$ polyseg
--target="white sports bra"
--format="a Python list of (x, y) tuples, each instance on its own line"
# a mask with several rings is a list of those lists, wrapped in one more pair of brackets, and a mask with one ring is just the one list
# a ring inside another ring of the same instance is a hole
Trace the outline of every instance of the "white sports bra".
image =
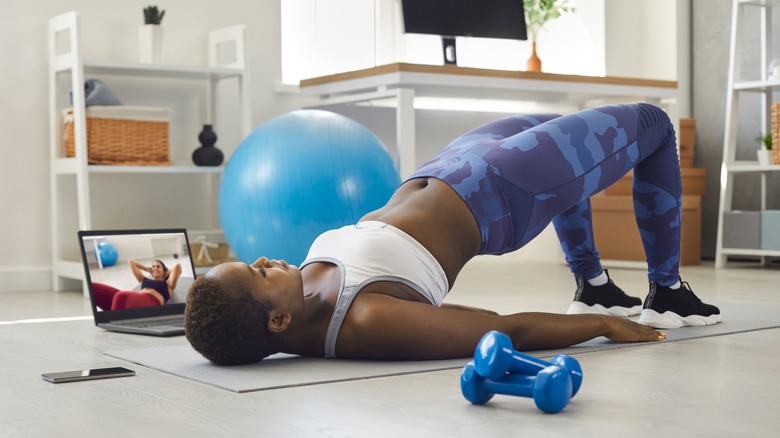
[(335, 349), (337, 337), (351, 303), (362, 288), (371, 283), (379, 281), (390, 281), (403, 283), (413, 289), (435, 306), (440, 306), (449, 289), (448, 281), (442, 267), (428, 250), (405, 232), (391, 225), (376, 221), (366, 221), (323, 233), (313, 243), (301, 268), (313, 262), (330, 262), (340, 267), (342, 283), (337, 302), (326, 333), (325, 350), (325, 358), (335, 358)]

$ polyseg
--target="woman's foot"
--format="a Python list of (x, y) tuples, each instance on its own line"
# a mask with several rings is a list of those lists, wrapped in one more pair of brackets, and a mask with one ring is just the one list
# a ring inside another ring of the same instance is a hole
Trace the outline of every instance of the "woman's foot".
[(600, 286), (593, 286), (581, 275), (576, 275), (577, 289), (574, 300), (567, 311), (568, 314), (603, 314), (622, 317), (627, 317), (639, 314), (642, 307), (642, 302), (641, 298), (629, 296), (610, 279), (606, 270), (608, 282)]
[(720, 311), (716, 306), (704, 303), (694, 294), (687, 282), (682, 282), (680, 287), (676, 289), (666, 286), (660, 286), (654, 282), (650, 282), (650, 291), (645, 300), (644, 306), (639, 319), (639, 323), (662, 329), (678, 328), (688, 326), (703, 326), (715, 324), (721, 320)]

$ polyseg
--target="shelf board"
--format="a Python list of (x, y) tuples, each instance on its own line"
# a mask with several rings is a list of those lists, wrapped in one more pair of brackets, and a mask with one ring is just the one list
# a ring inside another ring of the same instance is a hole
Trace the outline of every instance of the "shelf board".
[[(58, 260), (56, 262), (59, 276), (83, 281), (85, 275), (82, 261)], [(195, 266), (195, 274), (199, 276), (203, 275), (209, 271), (213, 266), (203, 267)]]
[(80, 163), (74, 158), (58, 158), (54, 160), (52, 168), (55, 174), (60, 175), (75, 174), (79, 172), (80, 168), (79, 169)]
[(199, 266), (195, 266), (194, 270), (194, 274), (198, 277), (205, 275), (212, 267), (213, 266), (204, 266), (206, 267)]
[(728, 164), (728, 171), (734, 173), (766, 172), (780, 172), (780, 165), (761, 165), (754, 161), (736, 161)]
[(221, 174), (224, 170), (224, 166), (205, 166), (183, 165), (161, 166), (132, 166), (110, 165), (89, 165), (88, 169), (91, 174), (101, 173), (110, 174), (124, 173), (129, 174), (135, 173), (140, 174)]
[(751, 249), (737, 248), (722, 248), (722, 253), (726, 255), (758, 256), (763, 256), (780, 257), (780, 250)]
[(64, 259), (58, 259), (54, 261), (54, 265), (55, 270), (59, 276), (79, 280), (83, 280), (85, 275), (83, 263), (79, 261)]
[[(115, 165), (87, 165), (87, 171), (92, 174), (220, 174), (224, 172), (224, 166), (198, 166), (186, 164), (184, 165), (154, 166), (147, 166), (133, 165), (129, 166)], [(73, 174), (78, 173), (80, 165), (76, 158), (71, 157), (69, 158), (59, 158), (55, 160), (54, 170), (56, 174)]]
[(780, 79), (770, 79), (772, 80), (760, 81), (743, 81), (735, 82), (733, 86), (735, 91), (747, 91), (766, 92), (775, 90), (780, 89)]
[(85, 73), (98, 74), (121, 75), (137, 77), (172, 78), (181, 79), (204, 79), (215, 80), (243, 76), (243, 70), (232, 68), (193, 66), (158, 64), (109, 63), (107, 62), (84, 62), (83, 66)]
[(744, 5), (750, 5), (762, 7), (780, 6), (780, 0), (740, 0), (740, 3)]

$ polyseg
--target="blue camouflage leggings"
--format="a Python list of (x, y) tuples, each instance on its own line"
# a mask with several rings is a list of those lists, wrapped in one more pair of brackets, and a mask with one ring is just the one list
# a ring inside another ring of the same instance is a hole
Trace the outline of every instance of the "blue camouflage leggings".
[(663, 286), (674, 284), (679, 278), (681, 199), (682, 189), (674, 128), (666, 113), (652, 105), (641, 103), (633, 105), (614, 105), (580, 111), (569, 115), (532, 115), (507, 117), (477, 128), (458, 137), (432, 160), (422, 166), (409, 178), (434, 177), (447, 183), (463, 198), (478, 222), (482, 238), (480, 254), (501, 254), (513, 251), (525, 245), (553, 221), (571, 271), (591, 279), (602, 271), (593, 236), (589, 198), (618, 180), (634, 168), (633, 187), (634, 211), (647, 258), (649, 279)]

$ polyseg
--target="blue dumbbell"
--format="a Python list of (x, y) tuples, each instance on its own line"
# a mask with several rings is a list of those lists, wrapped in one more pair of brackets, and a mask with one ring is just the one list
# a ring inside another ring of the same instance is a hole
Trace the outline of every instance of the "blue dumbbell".
[(572, 397), (577, 393), (581, 385), (583, 374), (582, 369), (578, 361), (570, 356), (562, 355), (557, 355), (549, 362), (534, 357), (514, 350), (512, 342), (508, 335), (495, 331), (490, 331), (483, 336), (475, 350), (474, 361), (477, 373), (486, 378), (493, 380), (501, 379), (507, 373), (513, 373), (534, 374), (551, 365), (557, 365), (567, 370), (570, 374), (573, 386)]
[(572, 383), (569, 373), (564, 369), (555, 365), (550, 366), (539, 372), (536, 376), (508, 374), (499, 380), (486, 379), (477, 373), (473, 362), (469, 362), (464, 368), (461, 375), (461, 389), (465, 398), (473, 404), (484, 404), (496, 394), (510, 395), (533, 398), (537, 407), (547, 413), (557, 413), (564, 409), (570, 400), (572, 392)]

